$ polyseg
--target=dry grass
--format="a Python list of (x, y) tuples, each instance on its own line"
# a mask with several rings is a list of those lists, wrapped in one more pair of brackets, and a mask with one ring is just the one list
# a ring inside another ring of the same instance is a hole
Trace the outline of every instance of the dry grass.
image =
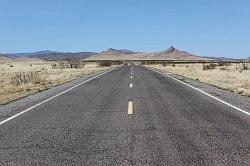
[[(204, 70), (203, 65), (201, 64), (177, 64), (174, 66), (170, 65), (166, 65), (164, 68), (162, 65), (151, 65), (151, 67), (164, 70), (168, 73), (171, 73), (184, 76), (188, 78), (194, 79), (217, 87), (222, 89), (231, 91), (246, 96), (250, 96), (250, 69), (246, 70), (243, 70), (243, 68), (242, 64), (237, 64), (239, 65), (234, 64), (222, 66), (216, 66), (215, 69)], [(247, 65), (250, 67), (250, 64)]]
[(0, 104), (4, 104), (16, 99), (41, 91), (48, 89), (54, 86), (59, 85), (72, 80), (78, 78), (100, 71), (107, 69), (109, 67), (99, 67), (98, 64), (92, 63), (86, 64), (81, 68), (74, 68), (56, 67), (62, 62), (58, 62), (42, 61), (37, 60), (33, 61), (29, 61), (25, 62), (16, 61), (6, 62), (0, 63)]

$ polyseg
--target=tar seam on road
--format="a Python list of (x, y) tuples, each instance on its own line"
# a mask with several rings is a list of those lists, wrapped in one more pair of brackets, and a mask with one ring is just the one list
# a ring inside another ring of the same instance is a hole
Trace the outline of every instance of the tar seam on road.
[(133, 102), (131, 100), (128, 104), (128, 114), (131, 115), (133, 114)]
[(203, 91), (184, 82), (170, 76), (154, 69), (146, 68), (152, 71), (154, 71), (168, 77), (177, 81), (194, 89), (214, 99), (228, 106), (230, 106), (230, 107), (242, 112), (243, 113), (244, 113), (249, 116), (250, 114), (250, 113), (239, 108), (233, 105), (222, 100), (211, 95), (206, 92)]
[(27, 109), (22, 111), (22, 112), (16, 114), (0, 122), (0, 126), (1, 125), (21, 115), (41, 105), (51, 100), (68, 92), (83, 84), (88, 82), (98, 77), (108, 73), (117, 69), (121, 67), (117, 67), (117, 68), (107, 71), (106, 71), (91, 78), (74, 86), (60, 93), (45, 100)]

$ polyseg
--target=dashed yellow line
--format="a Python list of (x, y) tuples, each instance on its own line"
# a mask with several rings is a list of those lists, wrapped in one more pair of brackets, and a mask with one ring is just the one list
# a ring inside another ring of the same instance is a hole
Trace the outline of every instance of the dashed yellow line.
[(133, 114), (133, 102), (131, 100), (128, 104), (128, 114), (131, 115)]

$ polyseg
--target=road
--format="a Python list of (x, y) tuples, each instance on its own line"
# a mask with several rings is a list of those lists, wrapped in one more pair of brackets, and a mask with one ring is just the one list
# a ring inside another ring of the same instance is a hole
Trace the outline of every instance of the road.
[(79, 165), (144, 165), (202, 165), (250, 165), (250, 155), (249, 151), (250, 141), (249, 125), (250, 121), (249, 116), (170, 78), (140, 66), (124, 66), (100, 76), (42, 104), (0, 125), (0, 165), (48, 165), (68, 166)]

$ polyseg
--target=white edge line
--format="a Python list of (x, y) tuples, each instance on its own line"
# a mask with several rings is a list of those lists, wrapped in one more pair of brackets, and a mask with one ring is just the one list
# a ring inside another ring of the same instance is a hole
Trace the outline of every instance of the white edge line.
[(244, 113), (249, 116), (250, 114), (250, 113), (239, 108), (220, 99), (213, 96), (193, 86), (177, 79), (170, 76), (154, 69), (149, 68), (145, 67), (148, 69), (156, 72), (168, 77), (173, 79), (190, 87), (210, 97), (224, 104), (226, 104), (226, 105), (231, 107), (237, 110), (242, 112), (243, 113)]
[(78, 84), (60, 93), (45, 100), (27, 109), (23, 110), (23, 111), (12, 116), (0, 122), (0, 126), (1, 125), (21, 115), (41, 105), (61, 95), (67, 93), (67, 92), (72, 90), (77, 87), (94, 79), (105, 74), (117, 69), (120, 68), (119, 66), (118, 68), (114, 68), (114, 69), (103, 72), (87, 80), (85, 80), (85, 81)]

